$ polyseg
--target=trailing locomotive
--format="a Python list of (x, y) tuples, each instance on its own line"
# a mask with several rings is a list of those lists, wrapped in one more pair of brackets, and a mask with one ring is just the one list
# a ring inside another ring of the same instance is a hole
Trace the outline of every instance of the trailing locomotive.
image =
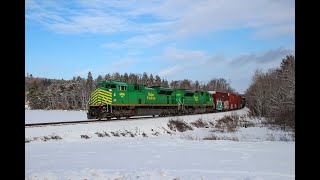
[[(214, 112), (218, 110), (228, 110), (231, 108), (220, 108), (220, 101), (215, 101), (219, 97), (214, 94), (217, 94), (209, 91), (192, 91), (185, 89), (166, 88), (158, 86), (147, 87), (143, 85), (113, 81), (102, 81), (97, 84), (97, 89), (92, 92), (89, 102), (89, 106), (87, 114), (88, 119), (110, 119), (114, 117), (118, 119), (122, 117), (128, 118), (132, 116), (154, 115), (163, 116), (179, 115), (186, 114), (194, 114)], [(232, 109), (237, 109), (243, 106), (241, 105), (232, 106)], [(235, 95), (235, 97), (240, 97), (239, 95)], [(218, 105), (216, 109), (215, 103)]]

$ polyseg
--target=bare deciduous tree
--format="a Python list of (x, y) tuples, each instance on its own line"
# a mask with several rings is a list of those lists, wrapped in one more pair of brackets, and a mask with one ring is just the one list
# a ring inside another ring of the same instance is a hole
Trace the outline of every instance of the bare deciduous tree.
[(270, 123), (274, 124), (279, 125), (284, 128), (288, 127), (294, 130), (295, 128), (295, 58), (291, 55), (287, 55), (282, 61), (280, 67), (275, 69), (269, 69), (265, 74), (261, 70), (257, 70), (253, 76), (251, 85), (249, 87), (245, 92), (245, 96), (247, 101), (247, 105), (256, 116), (264, 116), (268, 118)]

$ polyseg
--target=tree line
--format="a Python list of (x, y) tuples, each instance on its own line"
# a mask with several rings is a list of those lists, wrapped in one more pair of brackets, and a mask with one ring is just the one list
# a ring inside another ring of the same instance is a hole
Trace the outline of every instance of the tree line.
[(280, 67), (272, 69), (270, 69), (266, 72), (262, 72), (261, 70), (256, 70), (252, 78), (252, 81), (249, 87), (245, 92), (245, 97), (247, 101), (247, 106), (251, 111), (254, 116), (266, 117), (269, 123), (279, 125), (284, 128), (290, 128), (295, 131), (295, 57), (292, 55), (287, 55), (281, 62)]
[(86, 110), (90, 96), (95, 88), (97, 83), (103, 80), (115, 80), (129, 83), (142, 84), (148, 86), (158, 86), (170, 88), (189, 89), (195, 91), (206, 91), (211, 90), (222, 91), (230, 93), (237, 93), (224, 78), (214, 78), (207, 82), (192, 81), (188, 79), (180, 80), (173, 80), (169, 83), (166, 79), (159, 77), (161, 76), (151, 74), (149, 75), (145, 72), (142, 74), (127, 73), (121, 74), (117, 72), (112, 74), (109, 73), (104, 76), (99, 75), (95, 80), (92, 76), (92, 72), (88, 72), (87, 78), (83, 78), (79, 76), (74, 77), (70, 80), (62, 80), (33, 77), (32, 74), (25, 77), (25, 101), (31, 109), (51, 109), (74, 110)]

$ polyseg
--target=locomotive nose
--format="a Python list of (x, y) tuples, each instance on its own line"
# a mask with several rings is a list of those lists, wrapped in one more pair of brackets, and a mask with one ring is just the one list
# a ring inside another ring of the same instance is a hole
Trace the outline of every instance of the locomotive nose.
[(112, 92), (109, 91), (101, 88), (96, 89), (93, 93), (92, 91), (91, 96), (89, 103), (90, 106), (98, 106), (105, 105), (109, 104), (108, 105), (112, 104)]

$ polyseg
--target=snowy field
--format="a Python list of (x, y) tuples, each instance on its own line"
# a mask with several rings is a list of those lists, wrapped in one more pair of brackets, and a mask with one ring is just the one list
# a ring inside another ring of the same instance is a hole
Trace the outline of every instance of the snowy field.
[[(245, 108), (234, 112), (229, 112), (184, 116), (179, 117), (194, 129), (181, 132), (170, 129), (167, 125), (170, 119), (177, 119), (177, 117), (147, 118), (136, 120), (122, 120), (73, 125), (64, 125), (29, 127), (25, 127), (25, 179), (70, 179), (74, 180), (109, 179), (126, 180), (137, 179), (160, 180), (209, 179), (244, 179), (248, 180), (273, 179), (295, 179), (295, 145), (294, 138), (285, 132), (267, 129), (258, 125), (259, 119), (249, 119), (246, 115), (249, 110)], [(215, 122), (226, 115), (236, 114), (256, 124), (254, 127), (240, 128), (234, 132), (223, 132), (215, 131), (213, 126), (199, 128), (192, 126), (192, 122), (201, 119), (206, 122)], [(26, 123), (54, 121), (60, 121), (86, 119), (85, 111), (42, 111), (26, 110)], [(215, 137), (220, 140), (203, 140), (209, 137)]]
[(86, 120), (87, 118), (87, 116), (86, 111), (71, 111), (57, 110), (53, 110), (47, 111), (49, 110), (25, 110), (25, 124), (33, 123), (52, 122), (69, 121), (73, 121)]

